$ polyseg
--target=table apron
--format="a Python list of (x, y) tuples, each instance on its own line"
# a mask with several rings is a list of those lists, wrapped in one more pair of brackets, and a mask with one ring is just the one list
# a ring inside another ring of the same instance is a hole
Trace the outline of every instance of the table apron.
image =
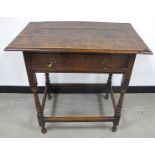
[(29, 58), (30, 64), (30, 68), (31, 66), (32, 71), (42, 73), (47, 72), (52, 73), (123, 73), (127, 70), (128, 66), (129, 58), (130, 57), (129, 55), (117, 54), (105, 54), (101, 55), (93, 54), (44, 54), (37, 53), (33, 54), (27, 54), (25, 55)]

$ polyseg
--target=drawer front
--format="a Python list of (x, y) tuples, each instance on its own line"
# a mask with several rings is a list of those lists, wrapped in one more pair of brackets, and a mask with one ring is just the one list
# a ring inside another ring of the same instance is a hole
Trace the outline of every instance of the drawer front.
[(45, 72), (43, 71), (52, 72), (82, 72), (90, 72), (94, 73), (95, 72), (123, 72), (127, 69), (128, 63), (128, 55), (113, 55), (109, 54), (105, 55), (100, 55), (80, 54), (30, 54), (29, 57), (30, 55), (31, 66), (33, 70), (40, 72)]

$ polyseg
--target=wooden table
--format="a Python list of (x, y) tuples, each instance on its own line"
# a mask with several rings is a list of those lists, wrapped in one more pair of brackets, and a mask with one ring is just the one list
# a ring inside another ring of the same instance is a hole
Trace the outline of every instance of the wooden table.
[[(30, 86), (34, 96), (37, 113), (38, 120), (40, 125), (42, 129), (42, 133), (46, 133), (45, 123), (48, 122), (113, 122), (112, 131), (116, 131), (116, 128), (119, 123), (123, 101), (124, 95), (128, 87), (134, 63), (136, 54), (153, 54), (150, 50), (138, 35), (133, 28), (130, 23), (114, 23), (92, 22), (30, 22), (26, 27), (5, 49), (7, 51), (23, 51), (24, 58), (28, 76)], [(105, 98), (108, 98), (109, 91), (110, 93), (113, 105), (114, 111), (114, 116), (109, 116), (71, 117), (61, 117), (57, 116), (51, 117), (45, 117), (43, 113), (47, 95), (50, 99), (50, 94), (49, 90), (51, 86), (49, 78), (49, 73), (108, 73), (109, 77), (106, 86), (107, 86), (107, 90)], [(118, 103), (116, 103), (112, 88), (112, 73), (119, 74), (123, 74), (123, 75)], [(42, 102), (40, 103), (38, 96), (37, 89), (37, 84), (36, 73), (45, 73), (46, 77), (46, 85)]]

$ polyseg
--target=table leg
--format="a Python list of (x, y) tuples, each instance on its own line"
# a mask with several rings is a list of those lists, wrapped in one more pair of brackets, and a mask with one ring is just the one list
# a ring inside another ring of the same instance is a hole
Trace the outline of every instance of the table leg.
[(121, 86), (120, 95), (117, 106), (116, 107), (115, 114), (114, 115), (115, 119), (113, 123), (112, 131), (115, 132), (117, 130), (117, 126), (119, 123), (121, 115), (121, 111), (123, 103), (124, 96), (128, 86), (129, 80), (130, 80), (128, 76), (130, 75), (126, 74), (123, 74)]
[(121, 111), (123, 103), (124, 93), (125, 95), (125, 90), (121, 89), (120, 96), (116, 109), (114, 116), (115, 120), (114, 118), (112, 130), (114, 132), (116, 132), (117, 128), (117, 126), (119, 123), (121, 115)]
[(119, 123), (121, 115), (121, 111), (123, 103), (124, 96), (129, 84), (131, 75), (134, 62), (135, 58), (135, 55), (131, 55), (129, 59), (128, 68), (128, 69), (123, 75), (121, 85), (120, 95), (117, 106), (116, 107), (115, 113), (114, 116), (115, 120), (114, 118), (112, 130), (114, 133), (117, 129), (117, 127)]
[(42, 129), (41, 128), (42, 132), (42, 133), (46, 133), (47, 132), (45, 126), (45, 121), (43, 119), (44, 115), (43, 114), (43, 110), (42, 110), (38, 95), (37, 90), (37, 82), (34, 82), (38, 80), (36, 80), (36, 76), (35, 73), (31, 73), (33, 74), (28, 76), (31, 77), (29, 76), (33, 76), (29, 79), (31, 79), (30, 82), (31, 89), (34, 96), (36, 109), (37, 113), (37, 116), (39, 124)]
[(50, 91), (50, 84), (49, 73), (45, 73), (46, 83), (46, 85), (48, 89), (48, 99), (50, 100), (52, 97)]
[(40, 103), (39, 98), (37, 91), (37, 81), (36, 74), (33, 70), (32, 72), (30, 60), (29, 57), (30, 56), (24, 53), (24, 56), (26, 68), (29, 82), (33, 95), (34, 95), (35, 105), (37, 113), (38, 122), (40, 126), (42, 129), (42, 133), (46, 133), (45, 122), (43, 118), (44, 117), (42, 108)]
[(106, 86), (106, 90), (105, 99), (108, 99), (109, 97), (109, 89), (112, 83), (112, 73), (110, 73), (108, 77), (107, 83)]

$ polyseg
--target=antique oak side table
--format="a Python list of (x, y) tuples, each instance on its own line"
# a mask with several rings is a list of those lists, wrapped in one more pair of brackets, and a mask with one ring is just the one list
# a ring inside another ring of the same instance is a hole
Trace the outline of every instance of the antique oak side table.
[[(112, 132), (116, 131), (116, 128), (119, 123), (123, 101), (124, 95), (128, 87), (134, 63), (136, 54), (153, 54), (150, 50), (138, 35), (133, 28), (130, 23), (115, 23), (93, 22), (30, 22), (26, 27), (5, 49), (7, 51), (23, 51), (24, 58), (28, 76), (30, 86), (34, 96), (37, 113), (38, 120), (39, 124), (42, 129), (42, 133), (46, 133), (45, 123), (48, 122), (113, 122)], [(108, 98), (108, 94), (110, 93), (114, 110), (114, 115), (110, 116), (68, 117), (62, 117), (58, 116), (50, 117), (45, 117), (43, 113), (47, 95), (50, 97), (50, 88), (51, 84), (49, 78), (49, 73), (55, 73), (108, 73), (109, 75), (108, 80), (106, 85), (107, 89), (106, 96), (104, 97)], [(113, 94), (111, 78), (113, 73), (118, 74), (123, 74), (122, 79), (120, 91), (120, 96), (117, 104)], [(45, 73), (46, 79), (46, 85), (42, 102), (40, 103), (37, 91), (37, 84), (36, 73)]]

